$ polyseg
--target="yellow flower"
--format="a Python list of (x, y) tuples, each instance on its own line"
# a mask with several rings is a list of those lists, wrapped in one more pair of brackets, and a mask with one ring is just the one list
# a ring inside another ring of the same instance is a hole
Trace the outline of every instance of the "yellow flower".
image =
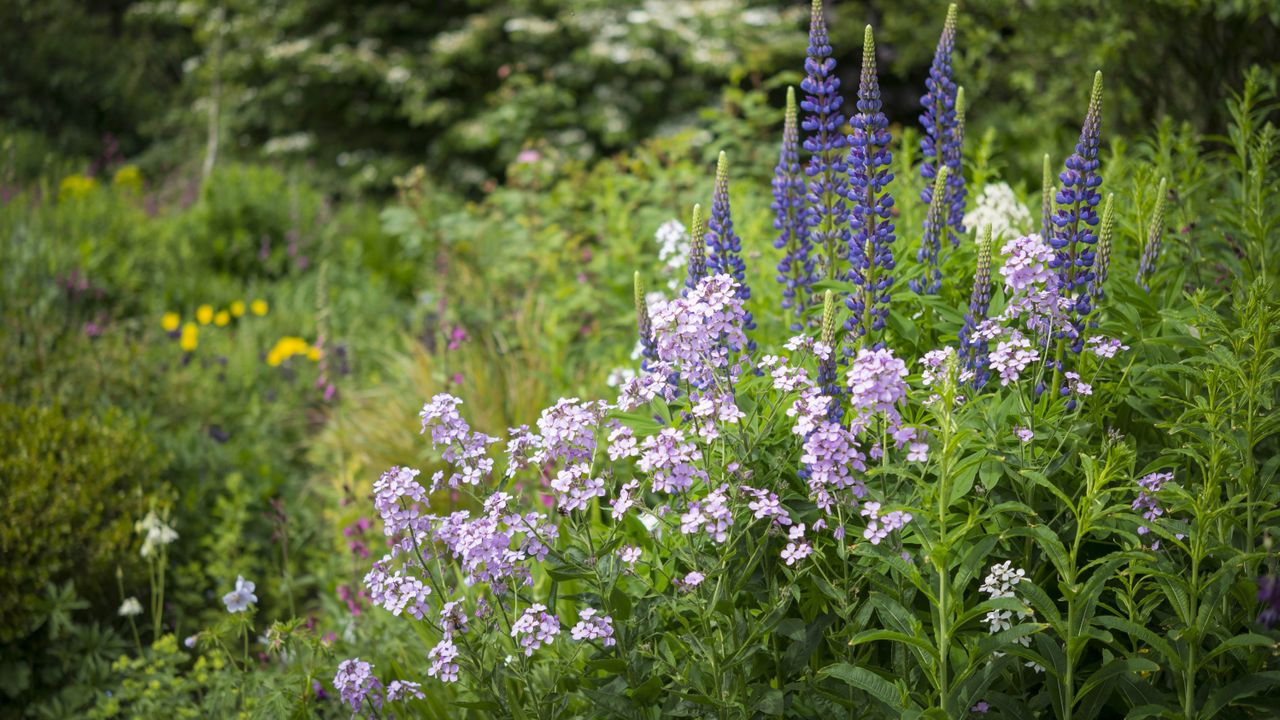
[(313, 346), (307, 349), (306, 354), (307, 358), (312, 361), (318, 361), (321, 356), (320, 348)]
[(130, 194), (139, 194), (142, 188), (142, 177), (140, 171), (137, 166), (129, 164), (123, 166), (116, 171), (112, 179), (113, 186), (118, 189)]
[(196, 313), (196, 318), (201, 325), (207, 325), (213, 320), (214, 312), (212, 307), (207, 304), (198, 306)]
[(250, 310), (254, 315), (263, 316), (267, 314), (268, 310), (268, 305), (264, 300), (256, 299), (250, 303)]
[(245, 311), (245, 303), (239, 299), (230, 303), (230, 312), (232, 316), (238, 318), (244, 315)]
[(220, 327), (226, 326), (230, 321), (230, 314), (225, 310), (218, 311), (214, 317), (214, 324)]
[(189, 352), (194, 351), (198, 344), (198, 326), (194, 323), (188, 322), (183, 325), (180, 340), (180, 346), (182, 350)]
[(162, 318), (162, 328), (167, 332), (173, 332), (180, 326), (180, 317), (177, 313), (171, 312), (166, 312)]
[(60, 183), (58, 195), (59, 201), (76, 200), (86, 197), (96, 189), (98, 182), (95, 178), (78, 174), (64, 177)]

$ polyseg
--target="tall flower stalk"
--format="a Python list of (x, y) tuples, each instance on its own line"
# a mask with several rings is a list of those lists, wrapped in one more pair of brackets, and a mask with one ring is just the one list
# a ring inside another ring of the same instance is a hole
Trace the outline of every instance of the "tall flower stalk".
[(883, 330), (887, 321), (889, 296), (895, 265), (892, 248), (895, 228), (891, 218), (893, 199), (886, 189), (893, 176), (889, 169), (891, 161), (890, 138), (887, 119), (883, 113), (877, 74), (873, 29), (868, 24), (864, 34), (863, 62), (858, 93), (857, 112), (852, 119), (853, 132), (848, 139), (851, 147), (848, 160), (850, 179), (848, 196), (852, 204), (853, 235), (849, 245), (850, 268), (849, 279), (856, 287), (845, 302), (852, 313), (845, 326), (868, 347), (871, 334)]
[(799, 330), (803, 327), (805, 311), (811, 302), (812, 285), (816, 278), (808, 227), (805, 220), (805, 183), (800, 169), (797, 109), (794, 88), (788, 88), (782, 143), (773, 181), (774, 200), (772, 207), (775, 213), (774, 227), (779, 233), (774, 243), (775, 248), (785, 251), (777, 267), (777, 279), (783, 286), (782, 309), (792, 311), (796, 317), (791, 329)]
[(1151, 277), (1155, 271), (1161, 250), (1164, 230), (1164, 224), (1167, 202), (1167, 180), (1162, 178), (1158, 188), (1155, 208), (1153, 216), (1148, 227), (1147, 239), (1143, 249), (1138, 272), (1135, 281), (1146, 291), (1150, 291), (1149, 285)]
[(1049, 154), (1044, 154), (1042, 164), (1042, 215), (1041, 236), (1046, 239), (1050, 238), (1053, 232), (1054, 190), (1051, 160)]
[(705, 231), (701, 205), (696, 203), (693, 208), (690, 229), (690, 243), (686, 287), (681, 295), (687, 295), (688, 291), (696, 288), (700, 280), (708, 274), (708, 270), (704, 232)]
[(1114, 230), (1115, 217), (1114, 212), (1114, 193), (1109, 193), (1103, 207), (1101, 228), (1099, 234), (1095, 273), (1089, 290), (1095, 310), (1105, 295), (1105, 284), (1108, 277)]
[(809, 242), (822, 251), (818, 259), (821, 276), (826, 279), (840, 279), (844, 273), (842, 264), (850, 238), (848, 209), (845, 198), (848, 184), (845, 160), (846, 137), (842, 129), (846, 120), (840, 109), (843, 101), (839, 93), (840, 81), (836, 74), (821, 0), (812, 0), (809, 42), (805, 64), (806, 76), (800, 85), (805, 98), (799, 103), (802, 111), (801, 126), (804, 133), (803, 147), (810, 155), (805, 171), (807, 178), (805, 224), (809, 230)]
[(1071, 302), (1070, 317), (1074, 332), (1069, 332), (1072, 352), (1079, 353), (1083, 346), (1083, 325), (1092, 308), (1092, 297), (1089, 291), (1094, 275), (1094, 265), (1099, 219), (1096, 208), (1101, 199), (1099, 188), (1102, 181), (1098, 156), (1100, 143), (1102, 74), (1098, 72), (1095, 76), (1088, 109), (1075, 151), (1065, 162), (1065, 168), (1059, 175), (1060, 186), (1056, 195), (1056, 211), (1053, 218), (1053, 233), (1048, 239), (1056, 254), (1051, 266), (1058, 272), (1060, 296)]
[(921, 245), (917, 253), (917, 260), (925, 266), (923, 279), (909, 281), (909, 285), (917, 294), (937, 294), (941, 287), (941, 273), (939, 267), (942, 236), (947, 232), (948, 222), (948, 208), (946, 200), (946, 188), (951, 169), (944, 165), (937, 172), (934, 179), (934, 185), (921, 239)]
[(979, 326), (987, 319), (991, 297), (991, 263), (993, 238), (991, 225), (987, 225), (979, 241), (977, 263), (969, 305), (959, 336), (959, 356), (962, 370), (973, 373), (973, 387), (982, 387), (985, 383), (988, 373), (988, 341), (976, 336)]
[(649, 361), (658, 359), (651, 318), (645, 297), (645, 289), (639, 271), (635, 271), (633, 278), (634, 300), (637, 317), (637, 325), (642, 357), (642, 367)]
[(925, 184), (920, 197), (924, 204), (931, 205), (934, 197), (934, 182), (940, 167), (948, 167), (951, 175), (945, 187), (945, 201), (948, 208), (948, 233), (953, 247), (959, 245), (959, 238), (964, 232), (963, 222), (966, 191), (961, 167), (963, 131), (962, 91), (957, 86), (953, 77), (952, 58), (955, 42), (957, 5), (951, 4), (948, 9), (943, 28), (926, 82), (926, 92), (920, 101), (924, 111), (919, 118), (924, 131), (920, 143), (923, 161), (919, 169)]

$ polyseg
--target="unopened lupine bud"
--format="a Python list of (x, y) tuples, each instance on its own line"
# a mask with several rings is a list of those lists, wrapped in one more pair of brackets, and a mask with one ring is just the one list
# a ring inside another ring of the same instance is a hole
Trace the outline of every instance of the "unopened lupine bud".
[(836, 299), (832, 290), (827, 290), (824, 295), (823, 313), (821, 322), (820, 343), (823, 347), (826, 357), (820, 357), (818, 365), (818, 384), (824, 394), (830, 398), (827, 415), (829, 420), (838, 421), (843, 417), (843, 408), (840, 402), (843, 389), (838, 377), (837, 368), (838, 364), (837, 355), (836, 336), (837, 324)]
[(912, 280), (909, 284), (914, 291), (920, 294), (936, 294), (941, 288), (941, 276), (939, 264), (942, 237), (947, 228), (947, 212), (946, 189), (950, 169), (945, 165), (938, 170), (935, 178), (932, 199), (927, 212), (920, 248), (917, 253), (917, 260), (925, 266), (923, 277), (919, 280)]
[(686, 282), (686, 289), (694, 289), (700, 280), (707, 275), (707, 266), (703, 216), (700, 204), (694, 204), (690, 229), (690, 247), (688, 265), (688, 276)]
[(643, 357), (650, 360), (654, 360), (658, 358), (651, 319), (645, 296), (645, 289), (639, 271), (635, 271), (633, 277), (634, 299), (637, 316), (638, 333), (642, 348)]
[(1108, 277), (1115, 218), (1114, 213), (1114, 192), (1107, 196), (1104, 206), (1099, 234), (1095, 273), (1092, 285), (1090, 289), (1095, 309), (1105, 295), (1105, 284)]
[(987, 372), (987, 360), (988, 342), (975, 337), (978, 327), (987, 319), (991, 296), (991, 265), (993, 238), (991, 225), (987, 225), (979, 241), (976, 268), (969, 306), (959, 337), (959, 356), (961, 367), (974, 373), (974, 387), (980, 387), (985, 383)]
[(1149, 283), (1154, 272), (1161, 252), (1168, 192), (1167, 185), (1167, 180), (1162, 178), (1159, 184), (1153, 216), (1148, 227), (1146, 243), (1143, 250), (1137, 275), (1135, 280), (1143, 289), (1149, 292)]
[(1042, 228), (1041, 237), (1047, 240), (1051, 235), (1053, 227), (1052, 220), (1054, 208), (1053, 200), (1054, 190), (1050, 156), (1045, 153), (1042, 164)]

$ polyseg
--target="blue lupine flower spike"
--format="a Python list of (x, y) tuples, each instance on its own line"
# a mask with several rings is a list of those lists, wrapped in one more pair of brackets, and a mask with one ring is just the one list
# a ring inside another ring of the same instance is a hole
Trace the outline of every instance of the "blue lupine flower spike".
[(941, 238), (947, 231), (947, 214), (946, 189), (950, 168), (944, 165), (936, 173), (932, 198), (927, 213), (920, 247), (917, 253), (917, 260), (925, 266), (923, 278), (909, 281), (909, 285), (917, 294), (937, 294), (941, 286), (941, 275), (939, 267), (941, 244)]
[(1070, 340), (1070, 349), (1077, 354), (1083, 349), (1083, 327), (1092, 307), (1092, 298), (1089, 291), (1092, 281), (1099, 219), (1096, 208), (1101, 199), (1099, 190), (1102, 180), (1098, 156), (1100, 143), (1102, 74), (1097, 72), (1080, 137), (1073, 154), (1067, 158), (1064, 169), (1059, 175), (1060, 186), (1056, 195), (1057, 210), (1053, 218), (1054, 229), (1049, 241), (1056, 254), (1049, 264), (1057, 271), (1060, 294), (1071, 302), (1070, 315), (1071, 328), (1065, 328), (1061, 336)]
[[(746, 281), (745, 264), (742, 258), (741, 240), (735, 233), (732, 220), (728, 187), (728, 162), (726, 153), (721, 152), (718, 158), (711, 211), (705, 235), (707, 250), (707, 266), (709, 274), (729, 274), (738, 282), (736, 296), (745, 302), (750, 299), (751, 293)], [(749, 331), (756, 327), (751, 313), (746, 312), (742, 329)], [(749, 349), (754, 350), (754, 342), (748, 342)]]
[(804, 96), (799, 108), (803, 111), (800, 125), (804, 135), (803, 148), (810, 156), (804, 173), (807, 179), (805, 223), (809, 230), (809, 243), (821, 252), (816, 259), (818, 273), (824, 279), (841, 279), (845, 274), (845, 258), (850, 236), (846, 199), (847, 171), (845, 160), (847, 140), (843, 130), (845, 118), (841, 111), (840, 81), (836, 74), (821, 0), (812, 0), (809, 42), (805, 64), (806, 77), (800, 85)]
[(777, 281), (783, 284), (783, 309), (792, 311), (795, 317), (791, 328), (798, 331), (803, 328), (804, 314), (812, 299), (812, 286), (816, 279), (809, 238), (809, 230), (805, 222), (805, 183), (801, 173), (798, 151), (797, 109), (794, 88), (788, 88), (782, 143), (773, 181), (773, 209), (775, 213), (774, 227), (779, 233), (774, 243), (775, 248), (783, 250), (784, 254), (777, 267)]
[(889, 300), (895, 266), (892, 247), (895, 235), (892, 213), (893, 199), (886, 187), (893, 177), (889, 169), (891, 161), (888, 121), (883, 113), (877, 74), (873, 29), (867, 25), (864, 37), (863, 60), (856, 113), (851, 122), (854, 130), (850, 137), (848, 197), (850, 201), (853, 232), (849, 247), (850, 268), (849, 279), (856, 287), (845, 301), (852, 314), (844, 326), (867, 347), (871, 346), (869, 336), (884, 329), (887, 322)]
[(1158, 188), (1156, 203), (1153, 216), (1148, 227), (1147, 240), (1142, 254), (1138, 273), (1135, 280), (1145, 291), (1150, 291), (1149, 283), (1155, 271), (1162, 247), (1167, 200), (1167, 180), (1162, 178)]
[(919, 100), (924, 110), (919, 119), (924, 130), (920, 143), (923, 161), (920, 166), (921, 176), (925, 182), (920, 198), (925, 205), (932, 204), (934, 180), (940, 166), (949, 167), (953, 177), (946, 188), (946, 201), (950, 208), (952, 230), (947, 231), (953, 246), (958, 246), (963, 229), (964, 199), (965, 190), (961, 171), (962, 111), (958, 100), (959, 90), (953, 78), (952, 59), (955, 44), (957, 7), (952, 3), (948, 11), (926, 82), (926, 92)]

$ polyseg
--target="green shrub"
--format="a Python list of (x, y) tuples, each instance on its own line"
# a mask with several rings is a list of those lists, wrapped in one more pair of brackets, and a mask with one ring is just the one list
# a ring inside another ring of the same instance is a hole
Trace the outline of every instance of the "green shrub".
[(114, 571), (133, 539), (133, 523), (141, 514), (156, 482), (157, 456), (150, 442), (119, 412), (108, 412), (102, 417), (70, 417), (58, 408), (25, 407), (0, 403), (0, 503), (8, 520), (0, 531), (0, 552), (6, 559), (0, 570), (0, 641), (8, 641), (26, 634), (46, 583), (74, 578), (82, 592), (105, 606), (115, 606)]

